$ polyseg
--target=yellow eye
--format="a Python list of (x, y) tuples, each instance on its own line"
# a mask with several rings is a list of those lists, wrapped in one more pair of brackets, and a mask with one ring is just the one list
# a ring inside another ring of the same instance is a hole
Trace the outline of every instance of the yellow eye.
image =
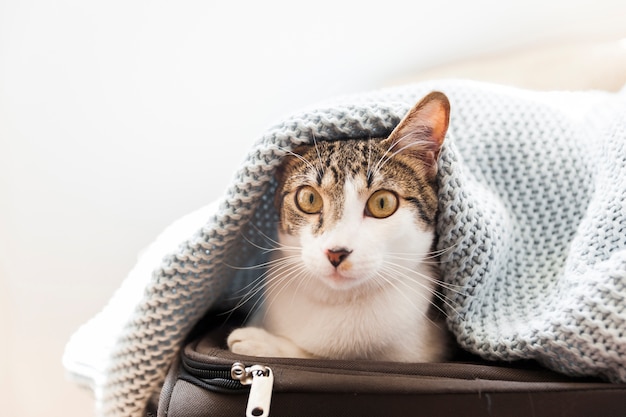
[(313, 187), (309, 186), (302, 186), (297, 192), (295, 197), (295, 201), (298, 208), (305, 213), (310, 214), (315, 214), (321, 212), (323, 205), (322, 197)]
[(399, 205), (398, 198), (395, 193), (387, 190), (377, 190), (368, 200), (366, 206), (366, 215), (376, 218), (385, 218), (390, 216), (395, 213)]

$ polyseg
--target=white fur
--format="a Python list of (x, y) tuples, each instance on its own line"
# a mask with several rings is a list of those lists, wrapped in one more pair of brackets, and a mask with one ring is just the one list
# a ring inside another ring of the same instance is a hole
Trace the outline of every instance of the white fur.
[[(342, 359), (366, 358), (399, 361), (438, 361), (444, 353), (441, 341), (443, 329), (428, 319), (427, 314), (431, 304), (434, 279), (425, 277), (430, 271), (423, 262), (430, 250), (433, 234), (419, 225), (414, 212), (404, 204), (391, 216), (384, 219), (376, 219), (363, 214), (368, 195), (359, 191), (366, 189), (353, 181), (346, 181), (344, 210), (342, 218), (324, 233), (314, 236), (310, 230), (303, 229), (299, 237), (279, 233), (279, 241), (285, 249), (277, 253), (276, 258), (293, 255), (292, 247), (301, 248), (301, 260), (305, 273), (295, 273), (276, 287), (268, 287), (264, 307), (255, 316), (253, 324), (266, 330), (251, 327), (235, 330), (228, 339), (230, 349), (238, 353), (267, 356), (319, 357)], [(325, 251), (339, 247), (353, 250), (349, 257), (335, 269), (328, 260)]]

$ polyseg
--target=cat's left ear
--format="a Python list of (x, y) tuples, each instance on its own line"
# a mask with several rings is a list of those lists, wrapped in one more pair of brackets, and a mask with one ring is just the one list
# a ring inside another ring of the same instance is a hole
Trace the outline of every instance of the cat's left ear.
[(410, 155), (419, 158), (429, 167), (434, 169), (433, 174), (436, 174), (438, 156), (449, 125), (450, 104), (446, 95), (440, 92), (431, 92), (412, 108), (383, 143), (394, 153)]

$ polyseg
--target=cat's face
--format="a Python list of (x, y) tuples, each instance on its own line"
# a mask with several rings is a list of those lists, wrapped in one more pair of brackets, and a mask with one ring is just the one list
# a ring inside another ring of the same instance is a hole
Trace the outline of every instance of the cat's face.
[(393, 285), (398, 276), (406, 275), (428, 257), (433, 240), (437, 207), (436, 172), (436, 160), (447, 128), (449, 107), (447, 100), (440, 92), (428, 96), (413, 109), (387, 139), (354, 140), (322, 142), (296, 149), (293, 154), (286, 158), (278, 174), (277, 204), (280, 214), (279, 240), (286, 252), (293, 251), (302, 263), (297, 272), (300, 280), (319, 280), (330, 289), (338, 290)]

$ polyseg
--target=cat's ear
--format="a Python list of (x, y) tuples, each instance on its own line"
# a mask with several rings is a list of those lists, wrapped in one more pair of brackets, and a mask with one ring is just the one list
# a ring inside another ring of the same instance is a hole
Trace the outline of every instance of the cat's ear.
[(433, 174), (436, 174), (438, 156), (448, 128), (450, 111), (450, 105), (447, 96), (440, 92), (431, 92), (412, 108), (383, 143), (391, 152), (417, 157), (434, 170)]

